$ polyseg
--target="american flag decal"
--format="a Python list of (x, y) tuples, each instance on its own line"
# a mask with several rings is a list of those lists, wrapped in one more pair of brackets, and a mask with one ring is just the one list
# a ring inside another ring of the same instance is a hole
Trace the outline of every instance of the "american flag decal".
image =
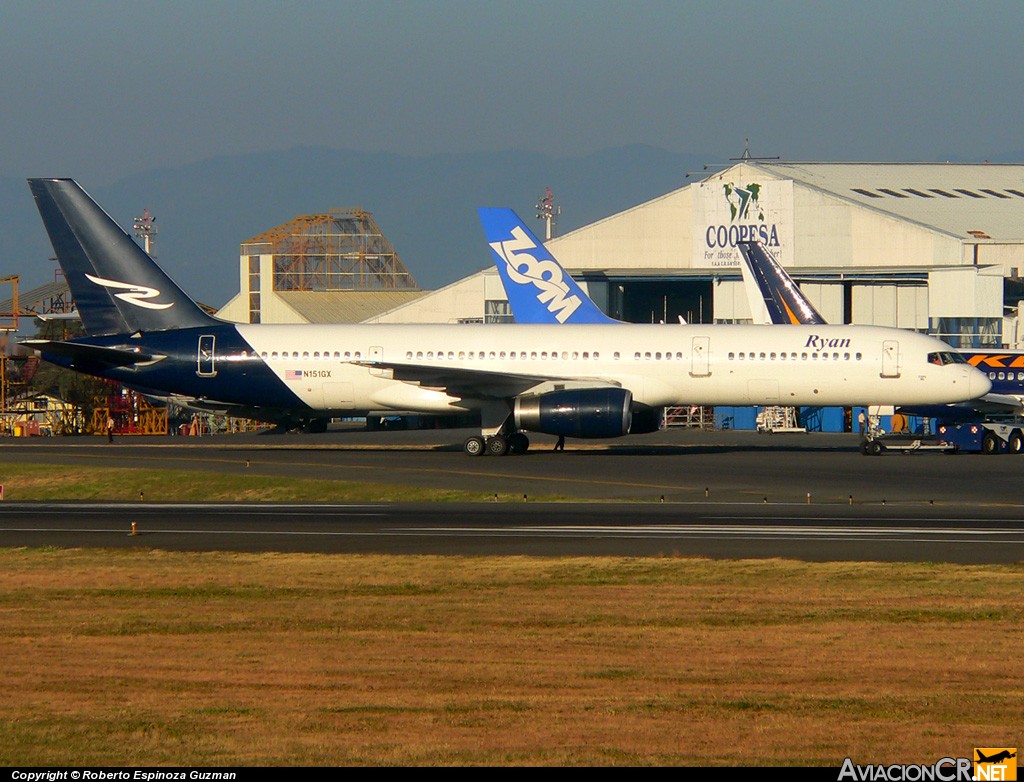
[(291, 380), (301, 380), (303, 376), (302, 370), (286, 370), (285, 375), (286, 381)]

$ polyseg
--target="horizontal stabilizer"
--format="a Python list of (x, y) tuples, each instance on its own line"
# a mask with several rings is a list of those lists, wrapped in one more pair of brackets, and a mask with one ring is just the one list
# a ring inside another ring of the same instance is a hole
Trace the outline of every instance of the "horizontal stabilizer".
[(44, 322), (55, 321), (80, 321), (81, 317), (77, 310), (65, 313), (45, 313), (35, 314), (35, 317), (39, 320)]
[(152, 363), (166, 356), (146, 353), (138, 349), (107, 347), (81, 343), (40, 339), (21, 340), (20, 344), (46, 354), (68, 357), (74, 360), (110, 366), (124, 367), (140, 364)]

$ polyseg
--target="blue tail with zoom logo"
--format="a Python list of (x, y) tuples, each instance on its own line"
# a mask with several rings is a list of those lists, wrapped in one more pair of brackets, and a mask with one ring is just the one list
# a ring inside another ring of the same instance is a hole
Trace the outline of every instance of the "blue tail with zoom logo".
[(563, 323), (583, 324), (618, 323), (602, 312), (510, 208), (481, 208), (478, 212), (516, 323), (558, 324)]

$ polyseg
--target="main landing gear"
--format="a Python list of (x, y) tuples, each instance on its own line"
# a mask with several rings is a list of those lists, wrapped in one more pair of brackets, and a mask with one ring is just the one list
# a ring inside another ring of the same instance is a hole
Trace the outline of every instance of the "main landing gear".
[(526, 435), (521, 432), (514, 432), (507, 435), (500, 434), (487, 437), (473, 436), (467, 439), (464, 444), (464, 450), (467, 455), (474, 456), (488, 455), (495, 456), (513, 455), (525, 453), (529, 447), (529, 440)]

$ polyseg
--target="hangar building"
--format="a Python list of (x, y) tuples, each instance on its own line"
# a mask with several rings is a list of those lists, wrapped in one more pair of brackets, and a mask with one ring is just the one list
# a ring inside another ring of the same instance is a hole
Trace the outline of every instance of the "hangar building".
[[(610, 316), (633, 322), (750, 322), (750, 312), (739, 271), (738, 238), (761, 237), (828, 322), (895, 326), (931, 333), (957, 346), (1019, 346), (1024, 340), (1020, 323), (1024, 284), (1024, 165), (978, 164), (794, 163), (748, 159), (652, 200), (552, 240), (549, 249)], [(410, 303), (368, 319), (373, 322), (509, 321), (507, 301), (497, 274), (489, 268)]]

